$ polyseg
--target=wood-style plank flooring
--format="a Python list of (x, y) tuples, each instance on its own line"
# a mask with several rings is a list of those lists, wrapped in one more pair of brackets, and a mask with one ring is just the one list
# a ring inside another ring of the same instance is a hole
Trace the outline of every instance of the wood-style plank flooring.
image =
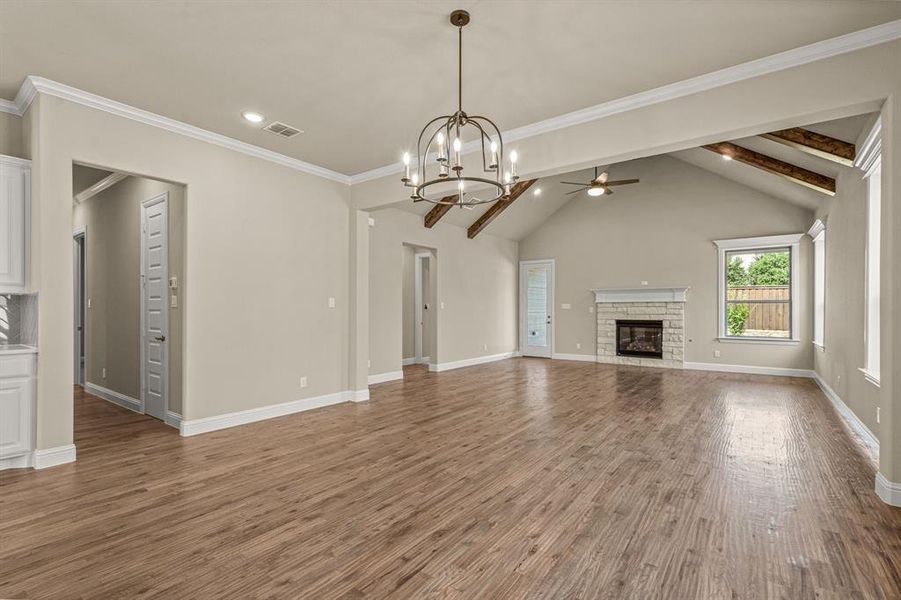
[(873, 494), (873, 467), (812, 381), (691, 371), (667, 371), (537, 359), (514, 359), (438, 374), (408, 367), (405, 381), (375, 386), (369, 403), (340, 405), (190, 438), (180, 438), (174, 429), (78, 391), (75, 396), (77, 463), (40, 471), (6, 471), (0, 474), (0, 598), (62, 599), (169, 598), (677, 598), (901, 598), (901, 510), (886, 506)]

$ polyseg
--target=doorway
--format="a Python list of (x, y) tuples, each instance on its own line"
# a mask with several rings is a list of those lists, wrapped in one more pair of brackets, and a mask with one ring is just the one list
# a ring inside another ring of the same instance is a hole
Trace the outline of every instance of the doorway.
[(522, 356), (551, 358), (553, 354), (554, 330), (554, 286), (555, 264), (554, 260), (520, 261), (520, 342)]
[(429, 323), (431, 306), (429, 289), (431, 261), (431, 252), (415, 252), (414, 259), (414, 292), (415, 296), (414, 309), (415, 364), (428, 364), (431, 359), (429, 329)]
[(85, 267), (86, 229), (82, 227), (73, 231), (74, 255), (74, 368), (74, 384), (79, 385), (84, 385), (85, 379), (85, 322), (86, 318), (85, 311)]

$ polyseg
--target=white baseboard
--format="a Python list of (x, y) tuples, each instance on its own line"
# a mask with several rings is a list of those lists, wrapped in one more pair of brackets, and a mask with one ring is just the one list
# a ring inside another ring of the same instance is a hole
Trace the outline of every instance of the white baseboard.
[(877, 472), (875, 480), (875, 489), (877, 494), (883, 502), (892, 506), (901, 507), (901, 483), (891, 482), (881, 473)]
[(437, 364), (433, 363), (429, 363), (429, 371), (434, 372), (439, 372), (476, 365), (502, 360), (518, 356), (516, 352), (505, 353), (479, 357)]
[(181, 415), (167, 410), (164, 422), (168, 425), (180, 429), (181, 423), (183, 419)]
[(283, 403), (198, 419), (182, 420), (179, 428), (181, 436), (190, 436), (228, 428), (304, 411), (340, 403), (352, 400), (351, 392), (337, 392), (335, 393)]
[(431, 358), (427, 356), (418, 361), (415, 357), (404, 358), (402, 361), (402, 365), (405, 366), (424, 363), (424, 364), (428, 364)]
[(75, 462), (76, 458), (76, 448), (73, 443), (68, 445), (46, 449), (36, 450), (33, 453), (33, 467), (36, 469), (42, 469), (68, 463)]
[(757, 366), (714, 363), (684, 362), (683, 368), (693, 370), (702, 370), (720, 372), (751, 374), (793, 377), (810, 378), (814, 378), (814, 371), (807, 369), (801, 369), (774, 367), (763, 367)]
[(583, 361), (586, 362), (597, 362), (597, 355), (577, 354), (571, 354), (555, 353), (552, 355), (552, 359), (557, 360)]
[(347, 392), (348, 397), (348, 401), (353, 402), (361, 402), (368, 401), (370, 398), (370, 396), (368, 388), (366, 389), (351, 391)]
[(818, 373), (814, 372), (813, 378), (824, 394), (830, 401), (835, 409), (845, 421), (861, 438), (874, 454), (877, 457), (879, 453), (879, 442), (877, 438), (869, 429), (832, 389), (821, 377)]
[(403, 370), (398, 370), (400, 371), (388, 372), (368, 376), (368, 384), (370, 385), (403, 379)]
[(139, 400), (126, 395), (86, 381), (84, 385), (84, 390), (88, 393), (96, 396), (118, 405), (122, 407), (139, 413), (143, 413), (143, 403)]

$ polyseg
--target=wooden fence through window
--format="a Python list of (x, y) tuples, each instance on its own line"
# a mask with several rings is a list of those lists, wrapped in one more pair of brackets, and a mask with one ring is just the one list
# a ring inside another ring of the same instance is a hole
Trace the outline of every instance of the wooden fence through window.
[(745, 325), (745, 330), (772, 331), (788, 331), (790, 320), (790, 291), (789, 286), (738, 286), (727, 288), (727, 301), (746, 301), (750, 309), (750, 313)]

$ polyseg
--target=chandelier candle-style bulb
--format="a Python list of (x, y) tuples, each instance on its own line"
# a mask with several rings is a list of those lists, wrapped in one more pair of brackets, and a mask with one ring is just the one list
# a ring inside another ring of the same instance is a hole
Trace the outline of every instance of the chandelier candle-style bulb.
[(406, 152), (403, 155), (404, 172), (404, 176), (403, 181), (407, 183), (410, 179), (411, 174), (410, 171), (410, 154)]
[(515, 150), (512, 151), (510, 156), (511, 166), (511, 175), (513, 180), (518, 179), (517, 173), (517, 169), (518, 154)]
[(447, 157), (445, 145), (445, 137), (443, 133), (439, 131), (436, 137), (436, 142), (438, 146), (437, 160), (441, 162), (447, 162)]
[(491, 160), (489, 166), (490, 169), (498, 169), (498, 146), (496, 141), (492, 141), (490, 145), (491, 156)]
[(461, 161), (461, 155), (462, 143), (459, 138), (455, 138), (453, 142), (454, 162), (454, 170), (457, 171), (462, 170)]

